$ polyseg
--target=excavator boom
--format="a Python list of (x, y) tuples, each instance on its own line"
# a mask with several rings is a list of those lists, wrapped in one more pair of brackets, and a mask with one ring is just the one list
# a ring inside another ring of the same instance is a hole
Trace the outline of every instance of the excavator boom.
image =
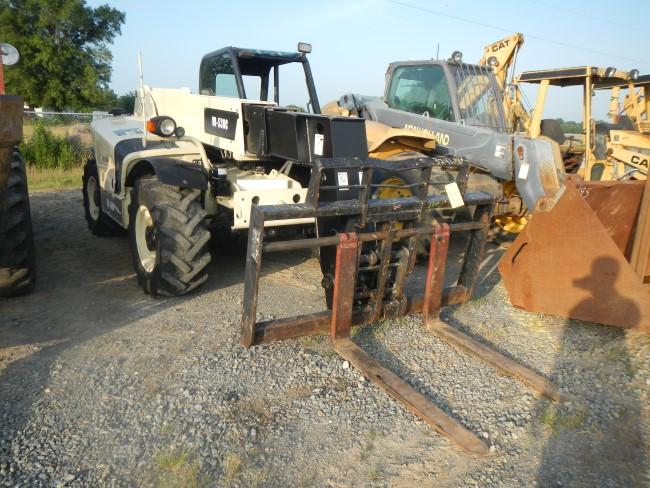
[(530, 119), (527, 111), (521, 102), (521, 94), (517, 85), (512, 83), (518, 53), (524, 42), (524, 36), (520, 32), (512, 35), (485, 46), (483, 55), (477, 64), (491, 67), (503, 96), (503, 105), (508, 128), (513, 132), (519, 129), (527, 131), (529, 126)]
[(505, 89), (510, 68), (514, 69), (517, 54), (524, 42), (524, 36), (520, 33), (516, 33), (512, 35), (495, 42), (485, 47), (483, 55), (477, 64), (482, 65), (491, 66), (498, 81), (502, 89)]

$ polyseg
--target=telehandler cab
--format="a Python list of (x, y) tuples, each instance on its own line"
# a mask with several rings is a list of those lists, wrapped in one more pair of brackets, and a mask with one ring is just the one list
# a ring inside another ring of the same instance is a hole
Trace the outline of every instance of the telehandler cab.
[[(564, 182), (565, 173), (558, 143), (546, 137), (534, 138), (512, 131), (510, 118), (513, 103), (507, 104), (504, 89), (508, 66), (514, 56), (513, 51), (524, 41), (520, 34), (496, 44), (492, 56), (484, 55), (482, 62), (487, 64), (468, 64), (463, 62), (461, 53), (456, 50), (448, 60), (399, 61), (389, 64), (386, 74), (384, 97), (367, 97), (348, 93), (324, 108), (326, 113), (357, 116), (396, 128), (407, 128), (436, 138), (435, 153), (453, 158), (460, 157), (468, 161), (473, 169), (468, 180), (468, 189), (486, 191), (496, 197), (495, 221), (499, 228), (508, 233), (519, 233), (527, 223), (529, 209), (533, 209), (540, 199), (554, 195)], [(499, 76), (492, 70), (500, 64)], [(517, 153), (515, 147), (522, 147), (525, 152)]]

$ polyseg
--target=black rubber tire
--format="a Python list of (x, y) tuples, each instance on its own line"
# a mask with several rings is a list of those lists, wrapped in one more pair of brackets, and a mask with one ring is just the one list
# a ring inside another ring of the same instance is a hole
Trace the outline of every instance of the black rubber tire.
[(519, 233), (514, 233), (506, 231), (497, 224), (493, 220), (488, 233), (488, 241), (498, 246), (504, 245), (510, 245), (518, 237)]
[[(134, 264), (139, 283), (146, 292), (154, 296), (176, 296), (183, 295), (197, 288), (207, 280), (207, 266), (211, 258), (209, 250), (210, 233), (207, 227), (206, 214), (201, 205), (201, 191), (193, 189), (185, 189), (161, 184), (156, 177), (144, 177), (137, 181), (131, 193), (129, 238)], [(148, 271), (143, 267), (138, 250), (136, 231), (136, 215), (141, 204), (148, 210), (153, 222), (151, 228), (156, 254), (154, 268)]]
[(5, 202), (0, 202), (4, 206), (1, 213), (2, 219), (0, 226), (0, 296), (7, 297), (19, 296), (31, 292), (34, 287), (36, 278), (35, 267), (35, 256), (30, 207), (26, 174), (24, 161), (18, 151), (13, 150), (10, 160)]
[[(99, 188), (99, 176), (95, 160), (90, 159), (86, 162), (82, 179), (82, 187), (84, 211), (88, 227), (92, 233), (98, 236), (108, 237), (112, 236), (123, 235), (126, 231), (109, 216), (101, 210), (101, 206)], [(97, 185), (97, 190), (93, 196), (89, 195), (88, 185), (93, 178)], [(90, 198), (93, 198), (94, 204), (98, 209), (98, 215), (93, 216), (90, 210)]]

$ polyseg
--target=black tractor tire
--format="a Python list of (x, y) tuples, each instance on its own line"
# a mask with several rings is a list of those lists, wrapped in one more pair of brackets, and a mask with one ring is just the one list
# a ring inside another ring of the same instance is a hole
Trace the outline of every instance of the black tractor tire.
[(126, 231), (101, 209), (100, 189), (99, 176), (95, 160), (90, 159), (86, 162), (82, 179), (82, 187), (84, 211), (88, 227), (94, 235), (105, 237), (123, 235)]
[(19, 296), (31, 292), (34, 288), (36, 276), (35, 269), (35, 255), (27, 181), (24, 161), (18, 151), (14, 149), (10, 159), (5, 201), (0, 203), (3, 207), (0, 215), (2, 219), (0, 223), (0, 296), (5, 297)]
[(180, 188), (162, 184), (156, 177), (144, 177), (137, 181), (131, 193), (131, 203), (129, 209), (129, 239), (135, 268), (139, 282), (145, 292), (155, 296), (178, 296), (183, 295), (201, 286), (207, 279), (207, 267), (211, 258), (209, 250), (210, 233), (207, 226), (206, 214), (201, 205), (201, 191), (194, 189)]
[(519, 235), (519, 233), (509, 232), (505, 230), (493, 221), (490, 227), (488, 234), (488, 242), (492, 242), (495, 246), (508, 247)]

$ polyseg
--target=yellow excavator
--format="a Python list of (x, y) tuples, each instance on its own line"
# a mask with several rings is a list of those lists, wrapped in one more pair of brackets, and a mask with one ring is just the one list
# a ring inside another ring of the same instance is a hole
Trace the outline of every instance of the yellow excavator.
[[(611, 68), (584, 67), (525, 72), (515, 78), (513, 74), (517, 53), (523, 43), (522, 34), (515, 34), (486, 47), (480, 63), (492, 67), (502, 87), (509, 130), (524, 132), (533, 138), (546, 136), (563, 145), (565, 137), (557, 121), (542, 119), (549, 86), (583, 86), (584, 153), (577, 155), (580, 163), (577, 177), (568, 177), (561, 191), (531, 209), (529, 220), (500, 262), (499, 269), (513, 305), (527, 310), (631, 328), (648, 329), (650, 324), (650, 182), (647, 178), (650, 153), (650, 76), (640, 76), (637, 70), (625, 72)], [(596, 122), (592, 115), (592, 97), (594, 90), (611, 90), (610, 123)], [(521, 106), (521, 83), (538, 83), (539, 87), (536, 105), (530, 114)], [(625, 89), (623, 103), (618, 102)]]

